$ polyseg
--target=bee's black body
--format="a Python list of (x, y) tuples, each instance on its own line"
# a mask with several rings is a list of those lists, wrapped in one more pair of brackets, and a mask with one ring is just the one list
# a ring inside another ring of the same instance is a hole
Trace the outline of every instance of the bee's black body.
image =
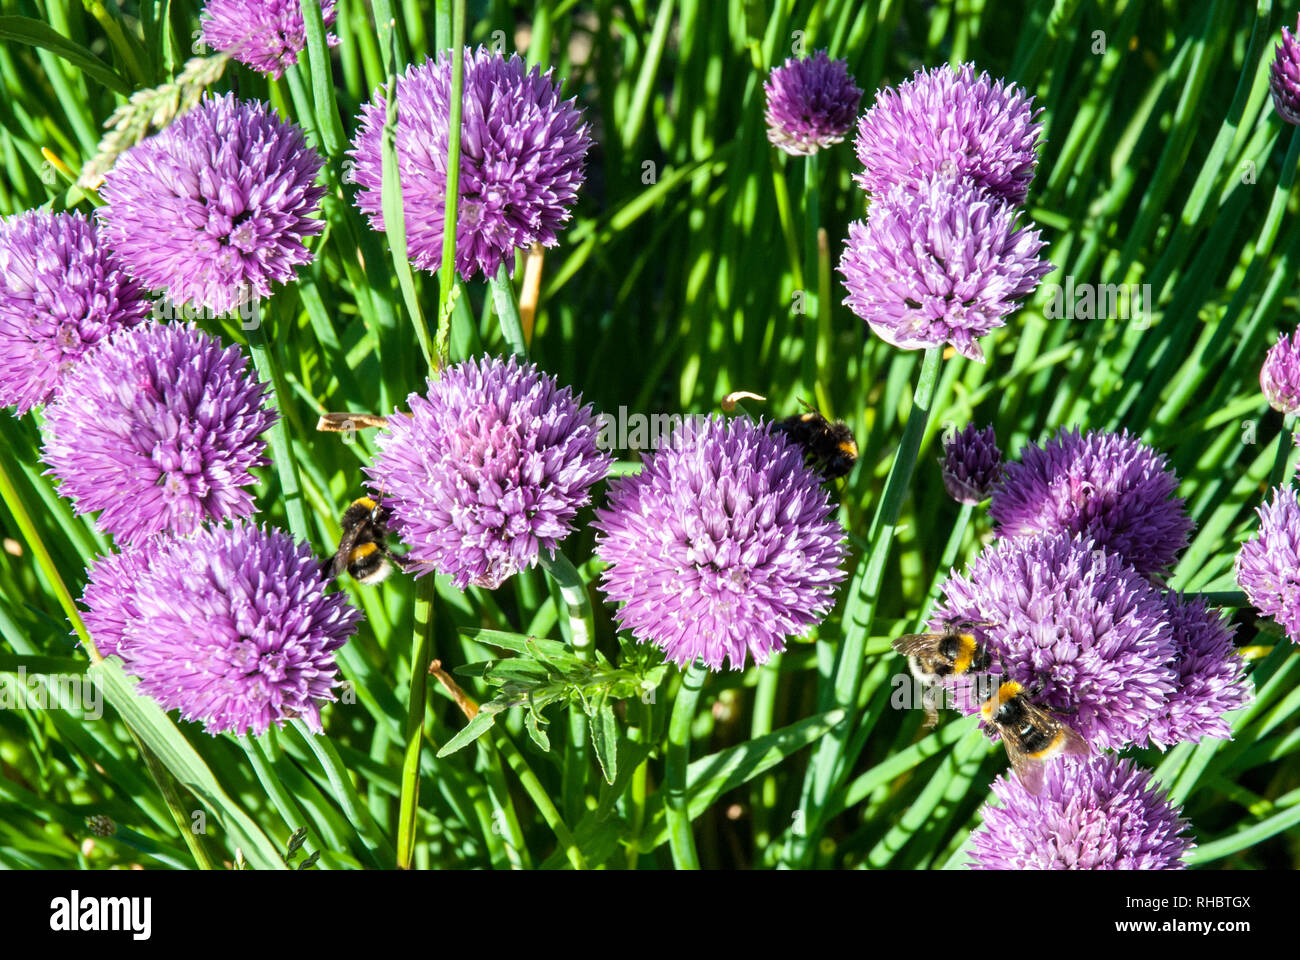
[(1024, 696), (1020, 694), (1003, 702), (993, 714), (991, 720), (1004, 737), (1012, 738), (1023, 753), (1034, 755), (1041, 754), (1054, 744), (1059, 734), (1055, 725), (1045, 720), (1041, 711), (1032, 713)]
[(949, 677), (970, 674), (983, 674), (991, 668), (992, 657), (979, 642), (971, 627), (994, 625), (990, 622), (965, 619), (951, 619), (944, 624), (943, 631), (906, 635), (896, 638), (891, 645), (894, 650), (906, 656), (913, 675), (924, 687), (926, 692), (923, 703), (926, 713), (925, 728), (933, 727), (939, 720), (935, 704), (941, 682)]
[(845, 423), (830, 421), (810, 407), (807, 413), (792, 416), (775, 422), (772, 429), (782, 432), (794, 443), (803, 449), (806, 461), (827, 480), (833, 480), (847, 475), (852, 469), (858, 458), (858, 449), (851, 430)]
[(996, 692), (980, 707), (984, 721), (999, 732), (1017, 776), (1028, 791), (1035, 794), (1041, 791), (1044, 780), (1044, 769), (1047, 762), (1061, 755), (1086, 756), (1090, 753), (1087, 743), (1077, 733), (1046, 710), (1031, 701), (1026, 690), (1017, 682), (1008, 680), (1001, 683)]
[(368, 497), (361, 497), (350, 504), (340, 520), (342, 531), (339, 547), (333, 558), (326, 563), (324, 572), (336, 578), (346, 570), (359, 583), (377, 583), (386, 578), (394, 566), (405, 570), (405, 558), (392, 553), (387, 547), (388, 525), (392, 512), (380, 502)]

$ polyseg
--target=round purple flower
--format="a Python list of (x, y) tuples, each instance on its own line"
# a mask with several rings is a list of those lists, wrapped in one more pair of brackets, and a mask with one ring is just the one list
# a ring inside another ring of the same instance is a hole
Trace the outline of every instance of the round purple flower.
[(219, 341), (190, 325), (150, 324), (118, 333), (85, 358), (69, 376), (60, 397), (47, 408), (42, 457), (62, 483), (59, 493), (71, 499), (78, 514), (101, 511), (97, 526), (122, 541), (134, 542), (162, 532), (188, 534), (205, 521), (253, 514), (254, 502), (246, 487), (254, 481), (249, 469), (266, 463), (261, 435), (277, 417), (262, 406), (266, 388), (246, 370), (246, 359), (238, 347), (223, 348)]
[(844, 60), (831, 59), (823, 49), (806, 59), (788, 58), (782, 66), (773, 68), (765, 84), (767, 135), (770, 142), (789, 155), (808, 155), (841, 142), (852, 127), (863, 92), (855, 83)]
[(834, 604), (833, 586), (843, 578), (844, 536), (819, 475), (805, 464), (802, 450), (769, 426), (744, 419), (686, 419), (673, 434), (671, 442), (648, 458), (641, 473), (611, 481), (608, 507), (597, 510), (597, 556), (610, 565), (603, 573), (602, 591), (620, 606), (615, 618), (639, 640), (661, 646), (669, 659), (684, 667), (698, 659), (712, 669), (744, 667), (748, 653), (761, 665), (783, 648), (785, 638), (801, 634), (824, 618)]
[(522, 568), (535, 566), (543, 549), (551, 554), (572, 530), (576, 512), (590, 500), (590, 488), (605, 476), (612, 458), (597, 448), (599, 423), (591, 408), (532, 364), (519, 364), (513, 356), (506, 361), (491, 357), (457, 364), (429, 383), (428, 396), (409, 395), (410, 416), (395, 414), (377, 440), (379, 451), (368, 473), (372, 487), (392, 510), (393, 527), (410, 549), (406, 555), (416, 576), (436, 571), (449, 575), (462, 590), (469, 584), (494, 589)]
[[(108, 626), (97, 639), (103, 652), (122, 656), (127, 670), (140, 678), (139, 691), (155, 698), (166, 710), (179, 709), (184, 719), (203, 722), (208, 733), (264, 734), (270, 725), (301, 717), (313, 731), (321, 731), (318, 700), (333, 700), (338, 673), (334, 654), (353, 633), (360, 615), (340, 592), (326, 593), (318, 559), (307, 545), (299, 544), (283, 532), (237, 521), (230, 527), (204, 528), (192, 537), (161, 540), (129, 548), (126, 554), (98, 561), (92, 571), (100, 589), (87, 589), (83, 600), (91, 609), (87, 622)], [(123, 590), (104, 589), (119, 579)]]
[[(1291, 125), (1300, 125), (1300, 39), (1283, 26), (1281, 42), (1277, 44), (1270, 74), (1270, 90), (1275, 109), (1281, 118)], [(1300, 22), (1297, 29), (1300, 33)]]
[[(465, 51), (465, 64), (457, 237), (456, 268), (463, 277), (494, 276), (503, 262), (513, 266), (514, 250), (539, 242), (548, 248), (558, 243), (557, 232), (568, 219), (584, 177), (583, 164), (591, 139), (573, 100), (562, 101), (558, 84), (513, 54), (508, 60), (481, 47), (475, 52)], [(451, 79), (451, 55), (444, 51), (437, 60), (410, 67), (398, 83), (399, 114), (396, 133), (410, 260), (420, 269), (435, 271), (440, 267), (444, 224)], [(352, 180), (361, 186), (355, 201), (376, 230), (383, 230), (381, 137), (387, 109), (386, 97), (380, 92), (362, 108), (362, 120), (350, 153), (356, 159)]]
[(230, 94), (205, 100), (160, 132), (125, 152), (106, 176), (100, 194), (107, 204), (97, 211), (111, 247), (133, 275), (151, 289), (163, 289), (175, 305), (189, 304), (219, 313), (271, 293), (273, 281), (283, 283), (294, 279), (296, 267), (314, 259), (303, 240), (323, 230), (324, 221), (313, 219), (325, 190), (315, 182), (323, 162), (296, 125), (283, 121), (264, 103), (236, 101)]
[(1125, 431), (1117, 434), (1100, 431), (1081, 433), (1062, 429), (1042, 446), (1031, 444), (1021, 449), (1021, 462), (1007, 464), (1003, 485), (994, 493), (989, 511), (1002, 537), (1012, 537), (1056, 532), (1079, 533), (1122, 557), (1145, 575), (1165, 570), (1186, 544), (1191, 525), (1182, 498), (1174, 497), (1179, 481), (1162, 454)]
[(1036, 149), (1042, 128), (1030, 98), (1016, 85), (991, 80), (985, 71), (976, 76), (973, 64), (962, 64), (957, 70), (946, 64), (930, 70), (920, 70), (896, 89), (884, 88), (877, 92), (875, 103), (859, 121), (855, 148), (864, 169), (854, 180), (874, 196), (887, 193), (894, 186), (911, 184), (936, 173), (954, 175), (1015, 206), (1024, 203), (1037, 161)]
[(138, 283), (131, 279), (102, 241), (98, 227), (79, 213), (50, 213), (35, 209), (0, 223), (0, 406), (14, 405), (18, 416), (53, 399), (65, 376), (88, 350), (115, 330), (141, 323), (152, 307)]
[(996, 443), (995, 431), (991, 425), (979, 431), (973, 423), (944, 441), (943, 481), (948, 494), (959, 503), (973, 506), (981, 502), (990, 495), (1002, 476), (1002, 454)]
[(1017, 209), (979, 190), (969, 182), (940, 177), (894, 187), (871, 205), (866, 223), (854, 222), (839, 266), (848, 294), (844, 302), (883, 339), (899, 348), (914, 349), (950, 343), (959, 353), (973, 360), (984, 360), (977, 339), (1005, 323), (1005, 319), (1054, 267), (1038, 256), (1044, 244), (1035, 228), (1016, 228)]
[(1176, 808), (1147, 772), (1129, 761), (1105, 755), (1079, 760), (1070, 758), (1048, 765), (1043, 791), (1035, 796), (1010, 774), (998, 778), (991, 788), (1002, 806), (983, 808), (984, 824), (972, 834), (973, 869), (996, 870), (1164, 870), (1185, 868), (1182, 858), (1194, 845)]
[(1260, 383), (1262, 391), (1272, 408), (1288, 415), (1300, 410), (1300, 328), (1288, 338), (1284, 333), (1279, 335), (1279, 339), (1269, 350), (1260, 371)]
[[(1147, 741), (1152, 719), (1162, 713), (1175, 689), (1177, 648), (1161, 592), (1117, 555), (1081, 537), (1059, 533), (1003, 540), (975, 560), (968, 575), (951, 574), (944, 587), (946, 599), (933, 616), (936, 624), (950, 617), (993, 623), (980, 634), (995, 663), (1002, 661), (1011, 678), (1035, 693), (1034, 702), (1063, 714), (1067, 723), (1096, 749), (1117, 748)], [(979, 704), (959, 694), (957, 702), (966, 714), (977, 712)]]
[(1224, 716), (1226, 712), (1243, 708), (1253, 697), (1251, 687), (1244, 675), (1244, 663), (1233, 647), (1235, 628), (1216, 611), (1209, 609), (1202, 598), (1187, 600), (1171, 592), (1166, 597), (1168, 617), (1172, 627), (1176, 655), (1174, 666), (1177, 675), (1174, 689), (1164, 710), (1153, 720), (1151, 738), (1161, 748), (1185, 741), (1197, 742), (1206, 737), (1231, 739), (1231, 728)]
[[(305, 26), (299, 0), (208, 0), (201, 14), (202, 42), (273, 78), (281, 78), (287, 66), (297, 63), (298, 55), (306, 46)], [(335, 0), (322, 0), (322, 18), (327, 29), (336, 19)], [(328, 41), (332, 46), (338, 43), (337, 37), (329, 36)]]
[(1257, 509), (1261, 521), (1256, 536), (1243, 542), (1235, 560), (1236, 579), (1253, 607), (1263, 615), (1271, 617), (1281, 625), (1292, 642), (1300, 642), (1300, 502), (1295, 491), (1287, 487), (1274, 488), (1272, 502), (1264, 504)]
[(87, 569), (87, 582), (82, 599), (84, 607), (83, 622), (99, 654), (104, 657), (120, 655), (131, 621), (138, 616), (137, 595), (138, 584), (156, 565), (160, 546), (165, 546), (166, 538), (159, 537), (144, 540), (121, 551), (96, 558)]

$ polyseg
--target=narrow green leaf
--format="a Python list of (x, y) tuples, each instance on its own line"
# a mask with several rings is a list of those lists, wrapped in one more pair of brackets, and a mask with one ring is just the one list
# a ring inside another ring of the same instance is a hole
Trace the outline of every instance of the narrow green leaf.
[[(753, 779), (794, 753), (816, 741), (844, 719), (845, 710), (835, 709), (797, 722), (765, 736), (735, 746), (692, 762), (687, 769), (687, 791), (689, 816), (692, 820), (699, 816), (724, 793)], [(653, 817), (640, 846), (641, 852), (649, 852), (669, 840), (664, 814), (662, 793), (658, 793), (646, 804)]]
[(210, 810), (229, 835), (231, 856), (238, 848), (256, 869), (286, 869), (279, 848), (222, 788), (207, 765), (157, 703), (138, 694), (116, 658), (108, 658), (92, 665), (87, 672), (104, 690), (108, 700), (165, 767)]
[(66, 38), (42, 21), (20, 16), (0, 16), (0, 39), (14, 41), (46, 49), (79, 68), (86, 74), (115, 92), (127, 97), (132, 93), (132, 87), (122, 76), (84, 47)]
[(443, 758), (458, 751), (488, 731), (495, 724), (495, 715), (484, 710), (481, 711), (440, 749), (437, 754), (437, 758)]
[(602, 694), (601, 703), (589, 726), (592, 744), (606, 782), (612, 785), (616, 781), (618, 771), (617, 754), (618, 733), (616, 720), (612, 706), (608, 702), (607, 695)]

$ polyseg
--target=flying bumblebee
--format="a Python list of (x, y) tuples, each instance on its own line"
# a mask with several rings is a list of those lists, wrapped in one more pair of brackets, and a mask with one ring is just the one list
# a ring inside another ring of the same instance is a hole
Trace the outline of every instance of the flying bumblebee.
[(773, 429), (785, 434), (789, 440), (803, 449), (807, 463), (821, 474), (825, 480), (833, 480), (847, 475), (852, 469), (858, 458), (858, 449), (851, 430), (845, 423), (830, 421), (805, 401), (804, 405), (809, 411), (774, 422)]
[(1007, 680), (1000, 683), (997, 690), (981, 707), (981, 716), (984, 722), (996, 729), (1001, 736), (1014, 771), (1026, 789), (1033, 794), (1041, 793), (1046, 762), (1064, 755), (1087, 756), (1090, 752), (1087, 744), (1075, 731), (1044, 709), (1032, 703), (1024, 688), (1018, 682)]
[(939, 716), (934, 702), (942, 689), (942, 682), (948, 677), (987, 672), (991, 666), (991, 657), (979, 643), (970, 627), (993, 626), (992, 622), (953, 618), (945, 622), (942, 632), (908, 634), (896, 638), (891, 645), (895, 651), (907, 657), (910, 670), (924, 690), (922, 703), (926, 714), (924, 730), (936, 725)]
[(351, 503), (340, 520), (342, 531), (339, 546), (333, 558), (325, 563), (323, 573), (337, 578), (346, 570), (358, 583), (371, 584), (385, 580), (394, 567), (404, 570), (408, 564), (406, 558), (389, 550), (386, 542), (389, 535), (388, 525), (392, 512), (379, 501), (364, 495)]

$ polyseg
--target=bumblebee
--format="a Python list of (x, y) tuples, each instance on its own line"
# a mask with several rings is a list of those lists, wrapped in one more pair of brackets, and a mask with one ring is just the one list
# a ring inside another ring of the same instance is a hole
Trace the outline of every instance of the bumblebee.
[(997, 690), (981, 707), (981, 716), (984, 722), (996, 729), (1001, 736), (1013, 769), (1021, 782), (1030, 793), (1037, 794), (1042, 790), (1045, 764), (1053, 758), (1064, 755), (1087, 756), (1090, 752), (1087, 743), (1073, 730), (1046, 710), (1034, 704), (1023, 687), (1015, 681), (1006, 680), (1000, 683)]
[(384, 580), (395, 568), (406, 570), (407, 559), (391, 552), (386, 543), (389, 534), (388, 525), (392, 512), (379, 501), (364, 495), (351, 503), (340, 520), (342, 531), (339, 546), (333, 558), (324, 565), (323, 574), (338, 577), (346, 570), (358, 583), (373, 584)]
[(785, 434), (789, 440), (803, 449), (806, 462), (821, 474), (825, 480), (833, 480), (847, 475), (852, 469), (858, 458), (858, 450), (852, 431), (844, 422), (831, 422), (805, 401), (808, 412), (792, 416), (775, 422), (772, 429)]
[(969, 627), (995, 625), (988, 621), (976, 621), (956, 617), (945, 622), (942, 632), (908, 634), (896, 638), (891, 645), (895, 651), (907, 657), (910, 671), (924, 689), (923, 704), (926, 715), (924, 730), (936, 725), (939, 716), (934, 702), (945, 678), (973, 673), (984, 673), (990, 670), (992, 660), (988, 652), (982, 647)]

